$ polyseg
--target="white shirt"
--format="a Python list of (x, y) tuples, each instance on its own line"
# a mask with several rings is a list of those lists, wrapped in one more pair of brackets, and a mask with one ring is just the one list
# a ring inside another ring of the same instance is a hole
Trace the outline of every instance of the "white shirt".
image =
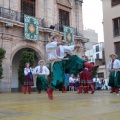
[(71, 77), (69, 77), (69, 81), (70, 83), (74, 83), (74, 79)]
[(101, 83), (99, 78), (93, 78), (93, 82), (96, 82)]
[[(117, 59), (115, 59), (113, 65), (113, 69), (119, 69), (120, 67), (120, 61)], [(111, 69), (112, 64), (112, 60), (111, 59), (107, 65), (107, 69)]]
[(39, 74), (40, 75), (44, 74), (45, 75), (49, 75), (49, 73), (50, 73), (48, 68), (45, 66), (42, 67), (42, 72), (40, 74), (40, 64), (39, 66), (35, 67), (34, 72), (34, 74)]
[(57, 43), (59, 42), (50, 42), (52, 43), (48, 43), (46, 46), (46, 51), (48, 54), (48, 58), (49, 60), (53, 60), (57, 58), (63, 59), (65, 55), (65, 52), (70, 52), (74, 50), (74, 45), (70, 46), (65, 46), (59, 45), (60, 49), (60, 56), (57, 56), (56, 52), (57, 46), (58, 48)]
[(33, 73), (33, 71), (31, 67), (29, 68), (24, 68), (24, 75), (27, 76), (30, 71)]

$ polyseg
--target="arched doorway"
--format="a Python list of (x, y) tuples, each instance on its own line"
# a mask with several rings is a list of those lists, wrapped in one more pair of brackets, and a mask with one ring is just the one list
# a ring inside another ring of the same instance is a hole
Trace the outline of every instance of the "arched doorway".
[[(12, 73), (11, 88), (11, 92), (20, 92), (19, 84), (18, 77), (18, 71), (20, 59), (20, 57), (23, 51), (31, 51), (35, 53), (35, 62), (33, 66), (33, 67), (37, 66), (39, 59), (41, 59), (41, 55), (33, 49), (31, 48), (23, 48), (19, 50), (18, 50), (13, 57), (12, 62)], [(35, 83), (35, 80), (34, 81)]]

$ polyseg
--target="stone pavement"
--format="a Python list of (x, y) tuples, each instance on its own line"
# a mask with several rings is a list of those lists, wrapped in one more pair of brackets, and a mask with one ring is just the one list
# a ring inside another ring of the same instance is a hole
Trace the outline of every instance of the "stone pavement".
[(44, 92), (40, 93), (42, 94), (37, 94), (36, 92), (31, 94), (15, 93), (0, 93), (0, 120), (120, 120), (120, 96), (118, 96), (114, 93), (115, 94), (110, 94), (109, 91), (98, 91), (94, 93), (96, 94), (82, 94), (78, 95), (75, 91), (71, 91), (67, 93), (62, 93), (59, 91), (55, 91), (54, 94), (54, 100), (50, 100), (47, 98), (47, 94)]

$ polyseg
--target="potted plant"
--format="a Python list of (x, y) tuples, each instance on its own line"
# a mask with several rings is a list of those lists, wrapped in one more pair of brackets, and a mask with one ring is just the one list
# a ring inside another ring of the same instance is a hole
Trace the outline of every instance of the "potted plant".
[(0, 48), (0, 79), (2, 79), (3, 75), (2, 77), (3, 73), (2, 63), (2, 59), (3, 60), (5, 56), (6, 50), (5, 50), (2, 48)]

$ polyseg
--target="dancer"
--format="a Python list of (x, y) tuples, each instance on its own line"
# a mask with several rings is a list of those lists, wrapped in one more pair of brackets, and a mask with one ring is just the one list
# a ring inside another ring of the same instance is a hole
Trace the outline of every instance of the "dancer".
[(41, 93), (41, 90), (47, 90), (48, 86), (48, 82), (46, 78), (49, 74), (49, 70), (45, 65), (45, 61), (43, 60), (41, 60), (37, 63), (39, 64), (36, 68), (35, 66), (34, 73), (35, 74), (37, 75), (36, 84), (37, 89), (39, 94)]
[(111, 59), (108, 64), (107, 67), (108, 71), (110, 72), (109, 77), (109, 84), (107, 85), (111, 86), (111, 92), (109, 93), (117, 92), (115, 93), (119, 93), (120, 83), (120, 62), (117, 58), (116, 60), (117, 56), (116, 54), (112, 54), (109, 56)]
[(25, 77), (23, 85), (24, 85), (24, 94), (26, 94), (27, 90), (30, 95), (31, 93), (31, 86), (34, 86), (33, 80), (33, 76), (32, 72), (33, 72), (32, 68), (30, 67), (30, 63), (26, 63), (25, 65), (24, 72)]
[[(80, 75), (80, 83), (79, 90), (77, 94), (78, 94), (82, 93), (83, 88), (84, 88), (84, 92), (83, 93), (88, 93), (89, 87), (90, 87), (92, 92), (90, 93), (93, 94), (95, 90), (94, 89), (92, 77), (91, 73), (90, 73), (88, 68), (85, 67)], [(83, 60), (88, 61), (88, 57), (84, 55), (83, 54), (82, 59), (85, 59)]]
[(69, 76), (66, 72), (65, 74), (64, 88), (63, 86), (62, 90), (62, 93), (66, 93), (67, 90), (69, 85)]
[(61, 40), (61, 38), (60, 34), (55, 34), (50, 37), (50, 44), (49, 42), (46, 46), (46, 51), (48, 54), (48, 58), (52, 66), (53, 79), (48, 90), (47, 89), (49, 99), (53, 100), (53, 90), (58, 89), (63, 87), (64, 85), (65, 76), (64, 73), (73, 74), (79, 73), (83, 68), (84, 66), (89, 68), (91, 70), (95, 69), (95, 68), (99, 66), (94, 66), (86, 62), (77, 56), (75, 55), (69, 56), (69, 59), (68, 60), (64, 60), (64, 55), (66, 52), (70, 52), (76, 49), (76, 48), (80, 48), (80, 46), (78, 45), (74, 45), (68, 46), (64, 45), (66, 44), (66, 41)]

